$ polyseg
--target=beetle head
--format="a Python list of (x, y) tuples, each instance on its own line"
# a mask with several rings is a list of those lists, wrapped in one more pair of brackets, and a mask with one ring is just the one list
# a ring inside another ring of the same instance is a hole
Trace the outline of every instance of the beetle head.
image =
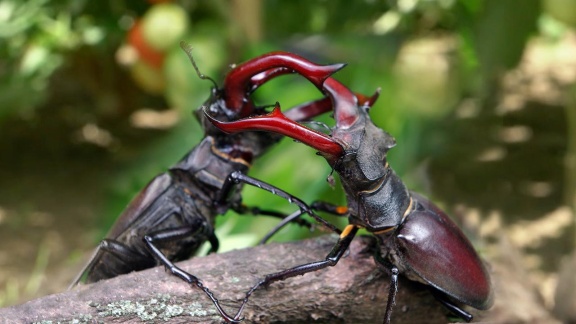
[(396, 144), (394, 138), (375, 126), (368, 115), (368, 108), (374, 103), (378, 96), (378, 91), (371, 97), (356, 95), (339, 82), (332, 78), (328, 78), (324, 83), (323, 89), (330, 99), (332, 103), (336, 125), (332, 130), (330, 136), (303, 126), (282, 113), (277, 106), (272, 113), (227, 123), (215, 118), (208, 118), (218, 128), (229, 133), (253, 130), (268, 131), (285, 135), (297, 140), (318, 150), (345, 180), (350, 178), (350, 182), (361, 184), (367, 182), (373, 182), (384, 176), (386, 167), (386, 152)]
[[(386, 159), (387, 151), (395, 145), (395, 139), (386, 132), (374, 125), (369, 116), (368, 111), (379, 95), (379, 90), (361, 105), (358, 102), (358, 97), (342, 84), (334, 79), (330, 78), (324, 83), (324, 88), (332, 100), (334, 108), (334, 117), (337, 125), (332, 129), (331, 138), (342, 146), (344, 151), (341, 157), (327, 156), (328, 160), (335, 160), (334, 169), (343, 176), (343, 180), (350, 177), (352, 184), (360, 185), (364, 182), (371, 182), (379, 180), (385, 175), (387, 166)], [(356, 188), (360, 190), (365, 188)]]
[[(264, 150), (281, 139), (282, 135), (272, 135), (259, 132), (249, 134), (226, 136), (209, 122), (206, 116), (225, 121), (230, 121), (253, 115), (259, 115), (267, 113), (263, 108), (255, 106), (250, 96), (259, 87), (272, 79), (285, 74), (297, 73), (305, 77), (317, 87), (321, 89), (324, 80), (344, 66), (344, 64), (318, 65), (294, 54), (283, 52), (272, 52), (250, 60), (234, 67), (226, 76), (223, 87), (219, 88), (214, 80), (202, 74), (199, 70), (191, 54), (192, 47), (182, 41), (181, 46), (188, 55), (198, 75), (202, 79), (210, 80), (214, 84), (210, 96), (201, 108), (195, 111), (195, 116), (204, 129), (206, 135), (214, 136), (217, 140), (215, 145), (228, 148), (234, 146), (251, 149), (254, 155), (259, 155)], [(300, 121), (314, 117), (331, 109), (331, 103), (324, 99), (314, 102), (295, 107), (287, 112), (290, 118)]]

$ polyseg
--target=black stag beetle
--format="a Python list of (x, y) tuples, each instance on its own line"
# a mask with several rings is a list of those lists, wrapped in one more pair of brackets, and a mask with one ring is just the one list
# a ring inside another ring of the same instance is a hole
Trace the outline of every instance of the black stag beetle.
[[(204, 291), (213, 302), (224, 319), (229, 322), (236, 322), (223, 311), (217, 300), (198, 278), (176, 267), (173, 262), (186, 259), (193, 255), (204, 242), (209, 241), (212, 252), (218, 250), (218, 240), (214, 233), (214, 217), (231, 209), (239, 213), (286, 217), (280, 213), (247, 207), (241, 203), (240, 186), (244, 184), (256, 186), (282, 197), (299, 206), (301, 212), (311, 212), (303, 202), (279, 189), (246, 175), (253, 159), (259, 156), (284, 136), (261, 132), (247, 132), (242, 134), (228, 135), (213, 126), (199, 109), (195, 115), (205, 131), (204, 139), (168, 171), (155, 177), (133, 200), (119, 217), (86, 266), (80, 273), (72, 285), (82, 281), (89, 283), (162, 264), (175, 275)], [(234, 120), (252, 115), (265, 113), (264, 108), (256, 107), (250, 97), (251, 93), (263, 84), (278, 76), (290, 73), (299, 73), (320, 89), (325, 79), (345, 65), (341, 64), (320, 66), (294, 54), (282, 52), (274, 52), (255, 58), (233, 68), (226, 76), (223, 88), (218, 88), (213, 80), (200, 73), (191, 55), (191, 48), (183, 42), (183, 46), (200, 78), (211, 80), (215, 84), (210, 97), (202, 107), (216, 117), (225, 120)], [(307, 120), (331, 109), (332, 105), (330, 101), (322, 99), (295, 107), (286, 113), (289, 117), (299, 121)], [(297, 220), (300, 225), (311, 226), (310, 222)], [(339, 232), (333, 225), (325, 223), (331, 230)]]
[[(336, 265), (349, 246), (359, 228), (364, 228), (375, 236), (379, 247), (375, 257), (376, 261), (391, 272), (391, 282), (385, 314), (384, 323), (389, 323), (397, 289), (398, 274), (402, 273), (408, 279), (426, 284), (438, 300), (451, 311), (467, 321), (472, 321), (472, 315), (461, 308), (461, 303), (482, 310), (490, 308), (493, 302), (493, 293), (489, 273), (469, 241), (453, 221), (440, 209), (424, 197), (407, 189), (401, 180), (390, 167), (386, 158), (387, 153), (396, 143), (393, 137), (373, 124), (367, 112), (377, 98), (379, 92), (359, 106), (359, 100), (351, 91), (333, 78), (328, 78), (324, 84), (324, 90), (333, 102), (336, 125), (328, 135), (315, 131), (295, 122), (276, 108), (272, 113), (231, 122), (221, 122), (207, 115), (215, 126), (228, 133), (261, 130), (285, 135), (316, 149), (339, 175), (347, 198), (349, 224), (342, 232), (338, 241), (324, 260), (301, 265), (290, 269), (267, 275), (248, 292), (235, 318), (239, 317), (251, 294), (260, 287), (288, 278)], [(330, 211), (337, 211), (336, 207), (325, 203), (316, 203), (311, 206)]]

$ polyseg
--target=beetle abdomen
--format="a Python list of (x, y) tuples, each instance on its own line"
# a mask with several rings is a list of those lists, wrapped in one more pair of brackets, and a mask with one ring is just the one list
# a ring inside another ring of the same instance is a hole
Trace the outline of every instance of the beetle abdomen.
[(490, 308), (493, 302), (492, 289), (489, 273), (470, 242), (452, 220), (438, 208), (421, 196), (414, 194), (413, 198), (417, 204), (416, 209), (411, 213), (407, 217), (396, 233), (395, 241), (398, 254), (401, 258), (405, 267), (410, 269), (427, 283), (451, 297), (463, 303), (482, 310)]

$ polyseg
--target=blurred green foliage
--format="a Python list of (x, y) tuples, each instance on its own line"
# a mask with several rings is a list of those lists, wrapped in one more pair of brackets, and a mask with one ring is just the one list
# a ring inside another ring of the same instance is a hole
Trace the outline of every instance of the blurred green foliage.
[[(419, 0), (373, 1), (299, 1), (181, 1), (173, 2), (188, 14), (190, 23), (183, 38), (194, 46), (193, 54), (202, 72), (221, 83), (229, 64), (246, 60), (271, 50), (293, 51), (319, 63), (347, 62), (349, 66), (335, 76), (355, 91), (370, 94), (378, 87), (383, 87), (382, 95), (371, 113), (375, 123), (395, 136), (399, 145), (390, 154), (391, 163), (412, 187), (422, 187), (424, 181), (413, 172), (427, 159), (440, 151), (444, 135), (434, 130), (433, 123), (450, 115), (463, 97), (483, 97), (500, 73), (516, 65), (530, 35), (536, 32), (542, 14), (539, 1), (487, 0)], [(104, 233), (130, 199), (154, 176), (173, 164), (198, 142), (203, 133), (190, 114), (208, 97), (211, 84), (198, 78), (186, 56), (177, 44), (161, 52), (163, 62), (161, 67), (138, 70), (133, 57), (120, 50), (125, 44), (130, 28), (155, 5), (153, 1), (0, 0), (0, 129), (4, 120), (37, 114), (42, 109), (57, 109), (55, 76), (72, 85), (81, 77), (93, 80), (91, 96), (66, 102), (84, 112), (83, 118), (78, 119), (79, 126), (87, 120), (106, 127), (117, 139), (126, 141), (121, 152), (110, 149), (123, 167), (110, 178), (111, 201), (102, 225)], [(251, 175), (276, 185), (310, 202), (319, 198), (343, 204), (344, 198), (338, 186), (331, 188), (325, 181), (331, 170), (311, 149), (286, 140), (256, 162)], [(320, 97), (318, 90), (299, 78), (290, 76), (275, 80), (258, 90), (255, 97), (258, 104), (268, 105), (278, 101), (284, 108)], [(143, 106), (178, 109), (182, 118), (177, 125), (166, 130), (150, 132), (140, 143), (135, 139), (139, 133), (126, 129), (130, 115)], [(219, 219), (220, 227), (230, 232), (241, 233), (245, 243), (261, 237), (275, 222), (261, 219), (237, 218), (231, 215)], [(290, 212), (286, 202), (248, 187), (244, 193), (245, 203)], [(119, 82), (136, 82), (125, 87), (140, 89), (133, 91), (110, 87), (104, 93), (104, 82), (123, 74), (132, 76)], [(307, 234), (305, 230), (293, 229), (290, 233), (281, 235), (279, 239), (290, 239)], [(85, 67), (102, 61), (108, 64), (86, 72)], [(61, 118), (68, 121), (75, 112), (65, 110)], [(234, 226), (220, 224), (228, 219), (234, 222)], [(322, 121), (330, 125), (330, 117), (324, 117)], [(149, 89), (141, 83), (154, 82)], [(87, 59), (83, 66), (73, 63)], [(251, 20), (241, 19), (249, 14)]]

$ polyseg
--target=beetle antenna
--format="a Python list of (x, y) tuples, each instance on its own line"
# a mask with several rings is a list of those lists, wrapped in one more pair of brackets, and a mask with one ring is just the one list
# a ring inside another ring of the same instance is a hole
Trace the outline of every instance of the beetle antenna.
[(192, 53), (193, 47), (188, 43), (184, 41), (180, 41), (180, 46), (185, 52), (189, 58), (199, 78), (203, 80), (209, 80), (213, 83), (215, 88), (219, 88), (216, 82), (212, 78), (205, 75), (201, 73), (192, 55)]

